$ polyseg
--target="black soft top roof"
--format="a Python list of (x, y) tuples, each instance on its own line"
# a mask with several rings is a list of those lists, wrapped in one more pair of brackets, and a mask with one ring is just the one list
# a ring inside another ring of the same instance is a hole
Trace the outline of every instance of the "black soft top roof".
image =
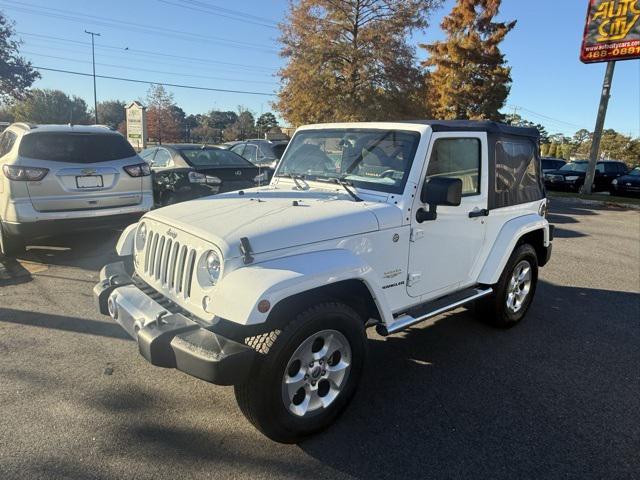
[(456, 120), (416, 120), (405, 123), (412, 123), (428, 125), (436, 132), (474, 131), (479, 131), (496, 134), (521, 136), (533, 138), (537, 140), (539, 137), (539, 132), (536, 128), (528, 127), (518, 127), (493, 121)]

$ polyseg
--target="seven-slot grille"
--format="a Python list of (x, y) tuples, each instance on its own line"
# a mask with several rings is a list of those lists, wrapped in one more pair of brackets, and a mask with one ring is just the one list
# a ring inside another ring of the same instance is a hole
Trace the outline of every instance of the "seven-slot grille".
[(185, 300), (190, 297), (192, 281), (195, 269), (196, 250), (172, 237), (149, 230), (143, 268), (144, 277), (149, 281), (154, 282), (177, 296), (182, 296)]

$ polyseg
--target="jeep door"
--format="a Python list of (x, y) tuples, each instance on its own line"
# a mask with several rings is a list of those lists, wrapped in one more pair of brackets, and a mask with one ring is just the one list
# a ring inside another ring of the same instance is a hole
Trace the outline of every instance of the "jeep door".
[(420, 195), (415, 195), (411, 225), (412, 229), (409, 258), (407, 289), (409, 296), (433, 298), (474, 283), (475, 275), (485, 240), (486, 227), (484, 218), (487, 211), (488, 165), (487, 135), (483, 132), (437, 132), (432, 135), (425, 164), (420, 178), (423, 183), (427, 178), (440, 177), (458, 178), (462, 180), (462, 198), (460, 206), (437, 206), (437, 219), (419, 223), (416, 218), (417, 209), (429, 207), (421, 203)]

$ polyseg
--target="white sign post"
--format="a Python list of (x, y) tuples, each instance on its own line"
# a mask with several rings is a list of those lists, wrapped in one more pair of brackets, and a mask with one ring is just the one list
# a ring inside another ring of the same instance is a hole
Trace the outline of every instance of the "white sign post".
[(141, 103), (134, 101), (129, 104), (125, 107), (126, 111), (127, 135), (127, 139), (135, 149), (139, 151), (147, 147), (147, 125), (146, 108)]

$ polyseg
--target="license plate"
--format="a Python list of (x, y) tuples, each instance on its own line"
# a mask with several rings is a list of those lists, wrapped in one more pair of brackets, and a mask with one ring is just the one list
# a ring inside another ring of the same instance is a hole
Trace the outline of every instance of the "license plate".
[(100, 175), (93, 175), (89, 176), (76, 176), (76, 183), (78, 188), (96, 188), (103, 187), (103, 177)]

